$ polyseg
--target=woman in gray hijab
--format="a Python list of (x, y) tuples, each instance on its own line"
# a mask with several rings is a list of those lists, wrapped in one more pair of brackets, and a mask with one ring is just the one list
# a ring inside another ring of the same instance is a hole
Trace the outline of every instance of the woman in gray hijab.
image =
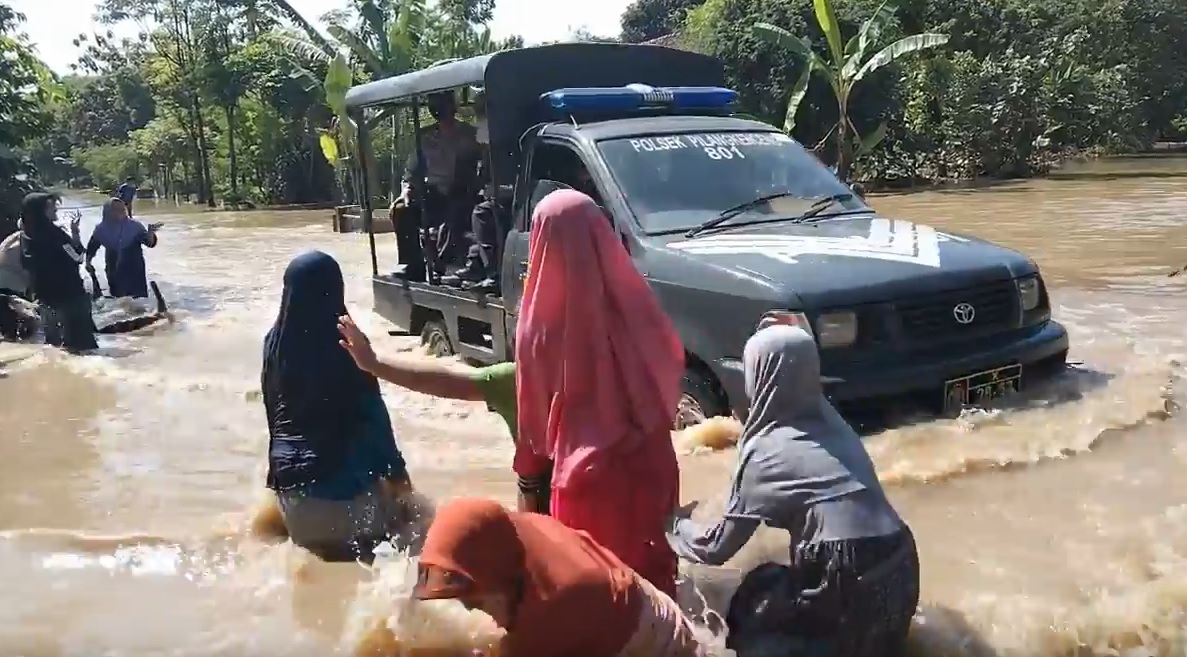
[(747, 575), (729, 605), (727, 646), (744, 655), (776, 648), (776, 655), (798, 651), (842, 657), (895, 657), (902, 654), (919, 595), (919, 563), (912, 534), (884, 495), (871, 460), (858, 436), (823, 396), (817, 349), (813, 338), (801, 328), (783, 325), (761, 329), (747, 342), (744, 352), (745, 385), (750, 401), (749, 415), (739, 442), (739, 459), (725, 516), (714, 526), (700, 529), (688, 517), (675, 517), (668, 538), (676, 554), (695, 563), (721, 565), (737, 553), (761, 524), (788, 531), (792, 538), (791, 566), (766, 563)]

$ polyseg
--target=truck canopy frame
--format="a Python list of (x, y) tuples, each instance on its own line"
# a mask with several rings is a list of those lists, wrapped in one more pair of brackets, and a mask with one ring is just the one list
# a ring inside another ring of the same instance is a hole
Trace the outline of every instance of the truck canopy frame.
[(520, 136), (532, 126), (550, 120), (540, 102), (542, 94), (562, 88), (587, 87), (619, 87), (635, 83), (655, 86), (722, 87), (725, 83), (724, 66), (712, 56), (653, 45), (598, 43), (563, 43), (508, 50), (457, 61), (442, 63), (417, 71), (352, 87), (346, 95), (347, 109), (359, 124), (363, 109), (381, 105), (417, 105), (424, 95), (474, 85), (485, 86), (487, 119), (490, 137), (492, 179), (496, 185), (513, 185), (516, 176)]

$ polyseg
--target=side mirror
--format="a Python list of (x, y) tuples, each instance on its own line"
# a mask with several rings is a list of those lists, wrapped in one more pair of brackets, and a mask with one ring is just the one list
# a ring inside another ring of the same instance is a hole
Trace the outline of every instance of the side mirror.
[(855, 182), (849, 184), (849, 186), (853, 193), (864, 200), (865, 196), (865, 191), (864, 187), (859, 183)]

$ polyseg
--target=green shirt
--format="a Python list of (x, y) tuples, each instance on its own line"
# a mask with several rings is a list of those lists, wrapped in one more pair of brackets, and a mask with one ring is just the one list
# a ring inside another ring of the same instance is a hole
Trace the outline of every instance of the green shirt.
[(488, 407), (503, 418), (508, 426), (513, 439), (517, 439), (516, 369), (514, 362), (507, 362), (476, 369), (471, 376), (482, 392)]

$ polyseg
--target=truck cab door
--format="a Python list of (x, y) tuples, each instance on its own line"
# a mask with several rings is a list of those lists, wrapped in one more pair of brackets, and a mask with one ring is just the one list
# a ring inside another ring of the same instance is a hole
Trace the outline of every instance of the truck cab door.
[(520, 302), (523, 292), (529, 254), (530, 211), (533, 205), (530, 201), (531, 191), (532, 148), (530, 142), (520, 145), (526, 159), (520, 167), (514, 190), (512, 209), (513, 225), (505, 239), (500, 268), (500, 279), (504, 308), (504, 327), (507, 338), (508, 354), (513, 354), (513, 344)]
[(554, 191), (572, 188), (562, 183), (545, 179), (534, 181), (534, 187), (523, 209), (522, 220), (517, 211), (515, 227), (507, 238), (502, 265), (502, 280), (508, 335), (512, 335), (527, 275), (530, 255), (530, 221), (536, 205), (546, 196)]
[(579, 168), (590, 171), (575, 142), (561, 137), (546, 135), (537, 135), (521, 150), (528, 154), (528, 160), (520, 169), (513, 200), (514, 227), (505, 241), (501, 281), (505, 312), (505, 327), (510, 342), (513, 338), (528, 269), (530, 251), (529, 242), (532, 215), (537, 204), (547, 195), (558, 190), (580, 188), (580, 181), (575, 177)]

